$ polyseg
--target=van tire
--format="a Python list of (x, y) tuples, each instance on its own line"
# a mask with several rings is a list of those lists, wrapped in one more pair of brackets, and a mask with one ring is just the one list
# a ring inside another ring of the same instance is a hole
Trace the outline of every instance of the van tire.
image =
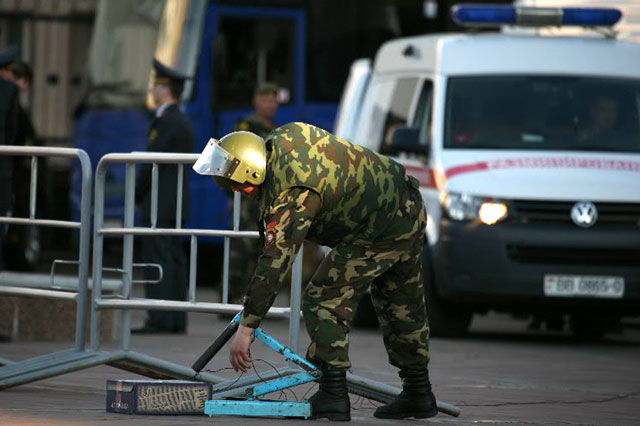
[(424, 289), (430, 332), (430, 336), (441, 337), (461, 337), (466, 335), (473, 315), (473, 311), (463, 306), (456, 306), (443, 300), (438, 296), (435, 283), (435, 277), (430, 247), (426, 244), (425, 246), (423, 260), (423, 279)]
[(435, 337), (462, 337), (467, 335), (469, 326), (473, 315), (471, 311), (457, 308), (442, 301), (436, 294), (431, 295), (426, 295), (427, 299), (427, 308), (430, 332), (430, 336)]
[(598, 340), (604, 337), (608, 327), (608, 323), (606, 319), (586, 314), (571, 314), (569, 323), (571, 332), (575, 338), (582, 341), (591, 341)]

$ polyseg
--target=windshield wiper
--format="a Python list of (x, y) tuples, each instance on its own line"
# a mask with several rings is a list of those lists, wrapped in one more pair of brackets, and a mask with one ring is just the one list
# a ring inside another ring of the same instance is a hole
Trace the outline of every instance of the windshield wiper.
[(467, 145), (458, 144), (454, 145), (448, 147), (450, 148), (465, 149), (513, 149), (513, 147), (509, 146), (493, 144), (471, 144)]
[(581, 144), (577, 145), (573, 145), (563, 146), (561, 149), (572, 151), (593, 151), (614, 152), (636, 152), (628, 148), (615, 147), (609, 146), (610, 147), (597, 146), (586, 144)]

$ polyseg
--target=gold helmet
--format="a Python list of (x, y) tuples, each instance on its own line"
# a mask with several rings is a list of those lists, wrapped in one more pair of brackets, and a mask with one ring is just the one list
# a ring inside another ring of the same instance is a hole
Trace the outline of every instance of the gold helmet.
[[(237, 131), (228, 134), (220, 140), (210, 139), (206, 146), (193, 167), (196, 172), (202, 175), (211, 175), (215, 178), (222, 177), (240, 183), (247, 182), (258, 186), (264, 182), (266, 171), (266, 147), (263, 139), (254, 133), (243, 131)], [(220, 178), (215, 180), (219, 182)]]

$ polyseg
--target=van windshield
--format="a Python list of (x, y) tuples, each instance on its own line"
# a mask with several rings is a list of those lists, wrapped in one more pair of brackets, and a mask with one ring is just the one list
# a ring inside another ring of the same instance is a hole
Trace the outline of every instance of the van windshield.
[(552, 76), (475, 76), (471, 77), (452, 77), (448, 81), (444, 147), (449, 148), (482, 149), (551, 150), (629, 152), (640, 152), (640, 80)]

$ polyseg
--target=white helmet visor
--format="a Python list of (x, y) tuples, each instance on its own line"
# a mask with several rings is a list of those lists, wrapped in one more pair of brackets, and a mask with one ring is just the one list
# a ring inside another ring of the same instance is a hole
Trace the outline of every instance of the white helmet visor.
[(227, 178), (231, 177), (240, 162), (236, 158), (221, 147), (216, 139), (211, 138), (193, 166), (193, 170), (202, 175), (206, 175), (219, 176)]

